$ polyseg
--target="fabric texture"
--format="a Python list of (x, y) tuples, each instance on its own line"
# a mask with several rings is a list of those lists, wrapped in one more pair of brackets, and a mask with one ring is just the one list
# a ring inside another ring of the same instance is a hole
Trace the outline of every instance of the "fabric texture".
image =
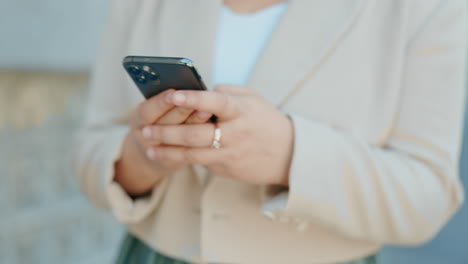
[[(313, 0), (291, 0), (245, 84), (292, 118), (295, 131), (295, 143), (288, 190), (271, 186), (256, 186), (211, 174), (201, 167), (187, 167), (176, 171), (155, 187), (150, 197), (133, 201), (113, 179), (115, 162), (120, 158), (122, 141), (128, 131), (129, 113), (144, 99), (122, 68), (122, 59), (129, 55), (186, 57), (192, 59), (208, 87), (212, 87), (215, 41), (221, 1), (151, 0), (113, 0), (113, 7), (91, 84), (88, 110), (76, 149), (75, 165), (80, 183), (85, 193), (94, 203), (112, 211), (118, 221), (127, 225), (130, 232), (152, 248), (157, 248), (161, 253), (195, 263), (339, 263), (357, 259), (376, 253), (383, 244), (417, 245), (430, 240), (456, 211), (464, 198), (458, 170), (465, 100), (466, 16), (467, 4), (465, 0)], [(199, 183), (199, 174), (210, 174), (206, 185)]]
[[(124, 239), (121, 246), (118, 257), (115, 263), (118, 264), (191, 264), (185, 261), (166, 256), (146, 245), (140, 240), (131, 234), (127, 234)], [(377, 255), (373, 255), (359, 260), (343, 263), (339, 264), (377, 264)]]

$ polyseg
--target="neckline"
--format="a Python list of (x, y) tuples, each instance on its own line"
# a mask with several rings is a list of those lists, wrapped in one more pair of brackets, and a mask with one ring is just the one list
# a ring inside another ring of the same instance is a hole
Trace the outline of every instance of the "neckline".
[(233, 11), (233, 10), (224, 4), (222, 4), (222, 9), (229, 14), (234, 16), (245, 17), (255, 16), (270, 12), (272, 12), (274, 10), (281, 9), (287, 6), (287, 1), (283, 1), (258, 10), (253, 12), (245, 13), (241, 13)]

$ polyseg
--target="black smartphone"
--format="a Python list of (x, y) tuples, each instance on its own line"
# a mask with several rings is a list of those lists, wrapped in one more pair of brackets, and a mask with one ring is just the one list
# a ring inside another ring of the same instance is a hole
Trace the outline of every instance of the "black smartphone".
[(143, 95), (147, 99), (171, 88), (175, 89), (192, 90), (206, 90), (206, 87), (191, 60), (186, 58), (165, 57), (128, 56), (124, 58), (123, 65), (125, 69)]

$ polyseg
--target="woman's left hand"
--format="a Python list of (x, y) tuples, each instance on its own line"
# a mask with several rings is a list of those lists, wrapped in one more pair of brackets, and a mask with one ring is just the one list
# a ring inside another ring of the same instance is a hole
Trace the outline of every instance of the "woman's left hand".
[(238, 86), (228, 85), (219, 85), (212, 91), (195, 91), (181, 90), (170, 93), (166, 98), (168, 102), (180, 107), (211, 113), (218, 117), (218, 125), (221, 131), (221, 147), (217, 149), (211, 147), (213, 139), (215, 127), (213, 123), (197, 124), (169, 125), (156, 125), (145, 127), (142, 133), (151, 144), (152, 159), (164, 159), (176, 163), (198, 164), (203, 165), (214, 174), (229, 177), (249, 183), (263, 185), (267, 184), (288, 185), (288, 175), (292, 157), (294, 136), (292, 121), (274, 106), (252, 90)]

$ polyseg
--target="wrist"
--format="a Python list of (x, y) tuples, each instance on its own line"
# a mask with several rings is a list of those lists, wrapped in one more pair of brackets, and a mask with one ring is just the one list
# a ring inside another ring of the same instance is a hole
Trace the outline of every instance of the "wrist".
[(125, 138), (123, 145), (121, 158), (115, 162), (114, 167), (115, 169), (114, 182), (118, 183), (130, 196), (138, 196), (150, 193), (155, 186), (165, 177), (166, 172), (161, 169), (157, 169), (149, 163), (146, 157), (139, 148), (135, 139), (131, 131)]
[(289, 185), (289, 174), (292, 161), (293, 154), (294, 148), (294, 127), (293, 122), (290, 118), (289, 116), (285, 115), (285, 123), (284, 128), (285, 134), (284, 138), (285, 138), (285, 153), (283, 157), (283, 162), (280, 164), (283, 164), (282, 168), (279, 171), (281, 172), (279, 180), (276, 184), (277, 185), (288, 187)]

